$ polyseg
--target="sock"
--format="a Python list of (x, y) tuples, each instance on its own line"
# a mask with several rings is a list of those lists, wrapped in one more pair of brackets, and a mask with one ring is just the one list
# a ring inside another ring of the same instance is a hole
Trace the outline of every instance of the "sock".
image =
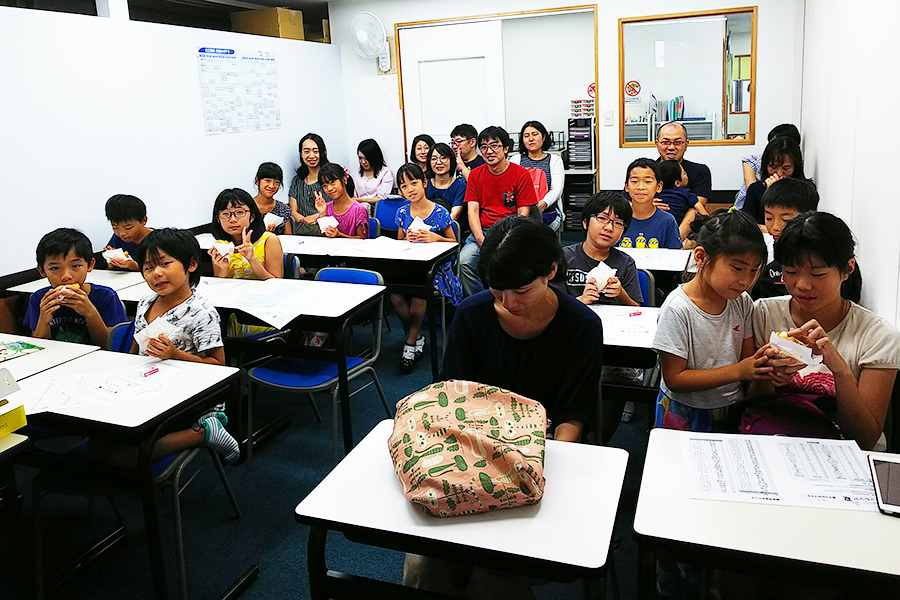
[(223, 426), (217, 418), (208, 418), (201, 423), (205, 430), (205, 445), (223, 454), (226, 462), (232, 464), (237, 461), (240, 455), (240, 451), (238, 443), (235, 439)]
[(197, 423), (200, 424), (204, 421), (211, 418), (216, 418), (220, 422), (222, 426), (227, 426), (228, 422), (228, 417), (224, 412), (220, 411), (214, 408), (200, 416), (197, 420)]

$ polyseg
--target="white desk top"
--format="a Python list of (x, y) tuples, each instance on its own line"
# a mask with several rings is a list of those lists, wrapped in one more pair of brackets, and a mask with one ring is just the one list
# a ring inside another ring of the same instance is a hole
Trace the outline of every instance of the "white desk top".
[(605, 565), (628, 456), (625, 450), (547, 440), (544, 475), (547, 481), (540, 505), (444, 519), (427, 516), (420, 508), (407, 501), (394, 471), (387, 445), (393, 426), (393, 421), (385, 420), (378, 424), (295, 509), (296, 515), (335, 525), (334, 529), (340, 530), (341, 524), (429, 539), (592, 569), (597, 569)]
[[(127, 288), (144, 283), (143, 275), (139, 272), (125, 271), (99, 270), (93, 270), (87, 276), (86, 283), (94, 283), (108, 287), (118, 292)], [(50, 285), (46, 278), (45, 278), (19, 285), (9, 289), (10, 292), (30, 294)]]
[[(125, 392), (122, 398), (109, 404), (93, 404), (60, 409), (53, 412), (99, 423), (129, 428), (138, 427), (194, 396), (225, 380), (239, 370), (232, 367), (177, 361), (162, 361), (180, 368), (183, 372), (178, 376), (168, 381), (164, 392), (155, 395), (135, 396)], [(73, 375), (88, 375), (94, 373), (107, 373), (111, 376), (117, 373), (159, 361), (149, 357), (100, 350), (81, 357), (29, 378), (20, 383), (20, 391), (32, 394), (54, 378)]]
[(603, 324), (604, 346), (617, 346), (650, 349), (656, 332), (659, 307), (636, 307), (616, 305), (593, 304), (588, 307), (601, 317)]
[(682, 272), (685, 270), (691, 251), (682, 249), (668, 249), (628, 248), (618, 247), (618, 249), (630, 255), (635, 261), (637, 268), (652, 271), (659, 271)]
[(634, 523), (634, 532), (643, 536), (768, 556), (895, 575), (900, 575), (900, 563), (897, 559), (898, 541), (900, 537), (900, 519), (873, 512), (771, 505), (693, 499), (688, 496), (688, 487), (683, 468), (681, 437), (690, 433), (675, 430), (653, 429), (649, 441)]
[(396, 240), (383, 236), (373, 239), (358, 240), (342, 238), (332, 238), (312, 236), (293, 236), (280, 235), (284, 253), (304, 256), (322, 256), (370, 258), (411, 261), (430, 261), (450, 249), (456, 249), (457, 243), (451, 242), (415, 243), (404, 240)]
[(19, 381), (51, 368), (99, 350), (97, 346), (43, 339), (0, 333), (0, 342), (26, 342), (43, 348), (43, 350), (0, 362), (0, 368), (6, 368), (15, 379)]

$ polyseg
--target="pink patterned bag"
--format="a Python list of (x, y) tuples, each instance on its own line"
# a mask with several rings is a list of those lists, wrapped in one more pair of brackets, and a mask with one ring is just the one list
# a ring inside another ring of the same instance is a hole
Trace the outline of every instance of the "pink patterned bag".
[(388, 444), (395, 470), (407, 499), (422, 506), (428, 515), (443, 517), (479, 513), (537, 503), (541, 500), (545, 482), (543, 474), (546, 422), (546, 411), (540, 403), (499, 388), (473, 382), (452, 380), (433, 384), (400, 400), (397, 405), (394, 428)]

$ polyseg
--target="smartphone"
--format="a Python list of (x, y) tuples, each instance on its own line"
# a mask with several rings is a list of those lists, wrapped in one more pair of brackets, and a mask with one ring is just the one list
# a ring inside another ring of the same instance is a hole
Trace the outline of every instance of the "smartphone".
[(900, 456), (888, 458), (881, 456), (875, 456), (869, 455), (869, 462), (873, 478), (876, 495), (877, 506), (882, 513), (900, 518)]

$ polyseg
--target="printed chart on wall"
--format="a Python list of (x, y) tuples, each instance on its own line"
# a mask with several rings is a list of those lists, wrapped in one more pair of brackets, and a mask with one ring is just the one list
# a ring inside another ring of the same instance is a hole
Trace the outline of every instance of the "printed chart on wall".
[(248, 51), (236, 49), (202, 47), (197, 50), (197, 58), (204, 125), (204, 131), (207, 135), (280, 128), (281, 124), (277, 74), (277, 60), (274, 52), (255, 50)]

